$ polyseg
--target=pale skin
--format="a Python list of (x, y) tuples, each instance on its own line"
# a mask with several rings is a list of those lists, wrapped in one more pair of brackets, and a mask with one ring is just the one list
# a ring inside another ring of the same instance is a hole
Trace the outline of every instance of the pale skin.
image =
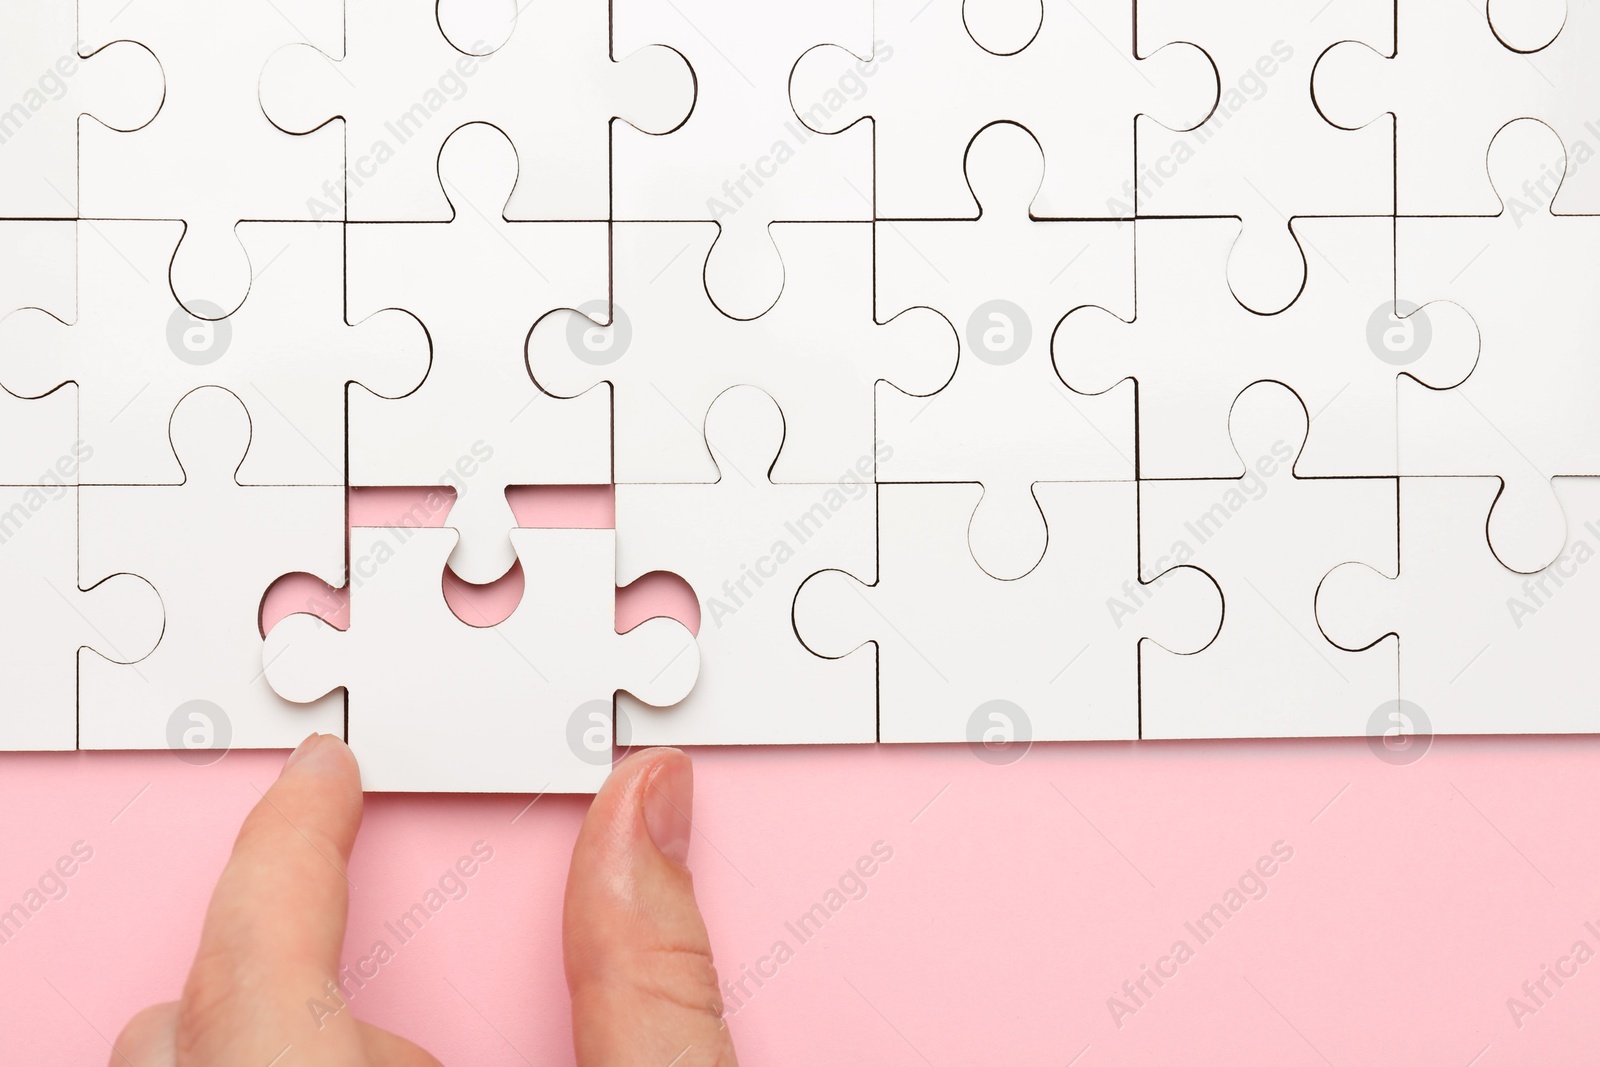
[[(356, 759), (340, 739), (315, 734), (303, 743), (245, 821), (211, 898), (195, 959), (179, 1000), (154, 1006), (133, 1017), (114, 1044), (112, 1067), (439, 1067), (440, 1060), (403, 1037), (359, 1021), (348, 1010), (317, 1021), (306, 1005), (340, 970), (349, 888), (343, 874), (361, 822), (362, 796)], [(653, 749), (634, 754), (616, 766), (587, 814), (575, 845), (566, 890), (562, 933), (577, 1063), (585, 1067), (737, 1067), (706, 934), (686, 865), (694, 778), (688, 757), (677, 750)]]

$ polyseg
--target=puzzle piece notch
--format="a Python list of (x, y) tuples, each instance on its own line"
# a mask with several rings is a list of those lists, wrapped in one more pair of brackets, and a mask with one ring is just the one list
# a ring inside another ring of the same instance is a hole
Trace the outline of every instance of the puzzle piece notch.
[(1569, 0), (1487, 0), (1486, 10), (1488, 23), (1496, 38), (1509, 50), (1523, 54), (1537, 53), (1552, 46), (1564, 28), (1569, 16)]
[[(610, 5), (591, 0), (522, 9), (504, 43), (490, 51), (488, 42), (470, 42), (465, 52), (439, 28), (472, 22), (468, 0), (439, 0), (419, 0), (349, 0), (347, 11), (349, 49), (339, 58), (308, 43), (283, 49), (265, 62), (260, 87), (261, 108), (276, 127), (293, 134), (308, 134), (341, 117), (358, 182), (348, 182), (348, 219), (363, 221), (421, 221), (448, 218), (448, 207), (429, 171), (452, 130), (477, 119), (497, 124), (528, 161), (507, 207), (508, 218), (590, 220), (610, 218), (611, 121), (617, 118), (648, 134), (667, 134), (683, 124), (694, 107), (694, 74), (680, 54), (664, 46), (648, 46), (618, 61), (611, 59)], [(415, 71), (436, 72), (436, 84), (416, 84)], [(397, 145), (395, 129), (407, 134)]]
[[(1282, 380), (1317, 414), (1318, 432), (1309, 442), (1299, 470), (1309, 476), (1397, 474), (1397, 377), (1408, 377), (1437, 392), (1456, 388), (1475, 371), (1480, 347), (1478, 324), (1465, 309), (1429, 290), (1395, 289), (1392, 220), (1381, 218), (1296, 219), (1294, 231), (1316, 251), (1306, 293), (1285, 311), (1268, 317), (1253, 313), (1235, 301), (1223, 270), (1240, 223), (1230, 219), (1140, 220), (1137, 224), (1137, 312), (1129, 319), (1092, 304), (1069, 311), (1055, 337), (1055, 361), (1068, 387), (1095, 395), (1133, 378), (1138, 387), (1140, 474), (1148, 478), (1207, 478), (1235, 476), (1240, 471), (1227, 417), (1241, 391), (1257, 380)], [(1212, 353), (1205, 361), (1188, 358), (1197, 343)]]
[(132, 132), (152, 122), (162, 105), (165, 80), (160, 64), (146, 47), (131, 41), (115, 41), (84, 55), (77, 42), (76, 7), (71, 3), (10, 4), (6, 12), (6, 35), (0, 42), (0, 99), (7, 101), (4, 149), (7, 165), (0, 169), (0, 218), (72, 218), (78, 215), (78, 144), (80, 116), (87, 116), (113, 132)]
[(1294, 469), (1309, 434), (1309, 413), (1301, 399), (1279, 382), (1259, 382), (1241, 393), (1230, 415), (1230, 427), (1244, 471), (1242, 478), (1209, 480), (1150, 480), (1141, 482), (1140, 555), (1150, 571), (1181, 563), (1201, 568), (1220, 584), (1227, 611), (1216, 641), (1197, 655), (1181, 658), (1157, 652), (1145, 658), (1141, 675), (1145, 737), (1359, 736), (1372, 709), (1396, 697), (1397, 667), (1392, 658), (1348, 656), (1323, 639), (1315, 614), (1316, 589), (1330, 568), (1347, 558), (1386, 563), (1394, 557), (1396, 520), (1393, 478), (1301, 478)]
[(235, 478), (252, 445), (251, 418), (237, 396), (218, 387), (202, 387), (183, 397), (170, 416), (170, 445), (185, 479), (177, 486), (91, 486), (83, 488), (79, 546), (80, 571), (92, 577), (116, 571), (133, 571), (153, 584), (165, 607), (166, 623), (160, 646), (132, 670), (87, 658), (80, 664), (79, 745), (86, 749), (177, 749), (188, 742), (188, 712), (204, 701), (205, 748), (289, 748), (312, 731), (343, 733), (343, 701), (333, 697), (307, 709), (289, 705), (273, 694), (262, 678), (260, 664), (260, 612), (263, 595), (276, 576), (291, 571), (306, 573), (333, 584), (343, 584), (344, 491), (342, 486), (241, 486)]
[(611, 481), (611, 411), (604, 391), (575, 400), (556, 400), (540, 390), (528, 373), (526, 346), (536, 320), (553, 307), (604, 305), (609, 275), (606, 223), (512, 223), (503, 213), (518, 177), (518, 154), (501, 129), (474, 122), (455, 131), (440, 150), (438, 178), (454, 211), (449, 223), (351, 224), (345, 228), (349, 247), (347, 274), (350, 307), (359, 312), (397, 304), (420, 316), (435, 350), (427, 376), (416, 389), (398, 401), (352, 396), (350, 410), (351, 479), (357, 485), (449, 484), (456, 492), (447, 522), (462, 533), (450, 563), (462, 580), (481, 585), (500, 579), (517, 561), (508, 533), (517, 523), (505, 493), (509, 485), (603, 484)]
[[(569, 310), (541, 318), (528, 341), (529, 367), (539, 388), (556, 397), (575, 397), (609, 382), (615, 402), (616, 482), (707, 482), (717, 476), (699, 427), (712, 401), (731, 385), (754, 385), (771, 395), (784, 411), (789, 433), (773, 477), (784, 482), (829, 482), (874, 455), (873, 407), (876, 382), (886, 380), (906, 391), (926, 395), (948, 383), (956, 357), (956, 340), (949, 322), (930, 308), (913, 309), (880, 323), (873, 305), (871, 226), (863, 223), (791, 223), (772, 227), (788, 271), (784, 294), (772, 310), (753, 320), (735, 320), (721, 313), (706, 296), (698, 253), (708, 249), (717, 229), (706, 223), (617, 223), (613, 228), (614, 302), (608, 307), (611, 323), (596, 327), (594, 318)], [(697, 340), (693, 351), (682, 345), (684, 336)]]
[[(1107, 0), (1072, 5), (1074, 18), (1045, 18), (1037, 35), (1013, 55), (998, 55), (979, 44), (967, 26), (964, 0), (877, 0), (874, 33), (881, 41), (834, 42), (813, 47), (800, 56), (791, 74), (791, 102), (802, 123), (819, 133), (836, 134), (872, 117), (875, 143), (875, 214), (881, 218), (951, 218), (970, 214), (973, 203), (960, 169), (962, 154), (975, 131), (997, 119), (1011, 119), (1033, 131), (1045, 148), (1046, 158), (1065, 153), (1050, 166), (1033, 211), (1041, 217), (1115, 217), (1128, 213), (1112, 207), (1133, 183), (1134, 146), (1128, 120), (1138, 114), (1162, 115), (1173, 129), (1186, 129), (1202, 121), (1217, 99), (1214, 67), (1201, 48), (1180, 42), (1146, 56), (1136, 55), (1127, 5)], [(1015, 45), (1021, 20), (1003, 11), (978, 34), (1000, 47)], [(852, 101), (840, 91), (857, 69), (873, 88)], [(1064, 99), (1096, 99), (1097, 107), (1065, 110), (1050, 103)]]
[[(511, 616), (495, 628), (468, 627), (452, 614), (442, 595), (443, 574), (458, 535), (451, 529), (359, 528), (352, 530), (352, 568), (369, 576), (353, 593), (350, 629), (342, 632), (310, 615), (291, 615), (268, 633), (262, 655), (267, 680), (276, 692), (293, 702), (315, 699), (342, 685), (349, 693), (349, 742), (362, 762), (364, 786), (377, 791), (521, 792), (594, 792), (611, 769), (611, 700), (618, 689), (661, 707), (687, 696), (699, 672), (699, 654), (692, 635), (674, 620), (657, 618), (619, 635), (614, 627), (615, 534), (609, 530), (515, 530), (511, 535), (526, 575), (526, 595)], [(471, 709), (464, 721), (438, 714), (446, 705)]]
[(974, 42), (986, 51), (998, 56), (1016, 55), (1031, 45), (1043, 28), (1044, 14), (1043, 0), (963, 0), (962, 9), (963, 24)]
[(254, 424), (254, 446), (239, 477), (258, 484), (345, 484), (345, 383), (357, 381), (385, 394), (406, 392), (422, 379), (428, 364), (426, 332), (405, 312), (389, 311), (352, 326), (344, 318), (342, 229), (302, 223), (246, 223), (239, 228), (252, 259), (272, 265), (254, 280), (251, 297), (237, 313), (218, 320), (196, 318), (176, 303), (163, 275), (183, 228), (178, 222), (118, 220), (78, 227), (79, 309), (71, 326), (45, 311), (25, 309), (0, 321), (0, 384), (21, 396), (42, 396), (69, 382), (78, 382), (79, 433), (87, 448), (81, 480), (101, 484), (171, 484), (180, 477), (166, 432), (174, 406), (189, 391), (208, 384), (227, 388), (248, 405)]
[(958, 483), (879, 486), (879, 573), (862, 578), (840, 570), (823, 571), (808, 578), (795, 599), (794, 628), (808, 648), (824, 658), (876, 658), (879, 675), (880, 742), (980, 742), (990, 724), (983, 711), (998, 699), (1009, 703), (1020, 740), (1130, 739), (1139, 736), (1139, 663), (1142, 641), (1151, 640), (1182, 654), (1198, 652), (1215, 638), (1222, 615), (1222, 597), (1212, 577), (1192, 567), (1177, 567), (1142, 582), (1136, 561), (1137, 487), (1128, 482), (1044, 483), (1036, 488), (1053, 537), (1041, 565), (1020, 580), (1000, 582), (981, 571), (970, 555), (964, 530), (982, 489)]
[(936, 308), (957, 326), (962, 348), (951, 383), (926, 398), (909, 396), (892, 387), (880, 387), (877, 412), (881, 481), (979, 481), (986, 488), (969, 528), (972, 553), (984, 571), (1002, 580), (1020, 577), (1036, 566), (1046, 551), (1048, 532), (1033, 491), (1034, 482), (1133, 478), (1134, 441), (1132, 389), (1096, 399), (1072, 392), (1056, 373), (1049, 349), (1055, 326), (1075, 303), (1096, 299), (1110, 305), (1131, 304), (1133, 295), (1133, 233), (1113, 223), (1037, 221), (1027, 212), (1044, 176), (1043, 152), (1029, 130), (1004, 121), (984, 128), (973, 140), (965, 159), (968, 182), (981, 209), (974, 219), (904, 221), (878, 226), (876, 275), (880, 305), (891, 308), (920, 305)]
[(694, 693), (663, 716), (624, 696), (618, 704), (618, 744), (805, 744), (866, 743), (876, 740), (876, 677), (865, 659), (830, 664), (809, 653), (794, 634), (793, 607), (796, 591), (813, 570), (827, 566), (870, 568), (877, 539), (870, 466), (827, 484), (775, 484), (769, 477), (784, 444), (784, 416), (767, 393), (742, 385), (720, 395), (707, 413), (704, 440), (721, 473), (716, 483), (617, 486), (618, 580), (624, 586), (659, 570), (683, 576), (699, 596), (701, 673)]

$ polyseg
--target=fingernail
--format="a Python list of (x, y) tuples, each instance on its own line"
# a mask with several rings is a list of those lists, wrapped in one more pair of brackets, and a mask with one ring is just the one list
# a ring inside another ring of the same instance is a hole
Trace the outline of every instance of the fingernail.
[(288, 758), (284, 766), (283, 771), (287, 770), (306, 757), (322, 740), (323, 734), (313, 732), (304, 739)]
[(668, 750), (669, 755), (657, 764), (645, 786), (644, 814), (647, 830), (656, 847), (670, 860), (684, 866), (688, 856), (692, 824), (691, 817), (693, 801), (693, 770), (689, 758), (677, 750)]

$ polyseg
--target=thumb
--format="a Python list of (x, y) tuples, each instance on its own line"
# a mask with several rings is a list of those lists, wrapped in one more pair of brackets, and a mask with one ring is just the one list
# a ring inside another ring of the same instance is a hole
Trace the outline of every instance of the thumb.
[(563, 931), (567, 980), (572, 998), (575, 1048), (579, 1067), (737, 1067), (729, 1031), (721, 1018), (722, 1005), (707, 932), (694, 897), (692, 879), (685, 863), (689, 846), (693, 792), (693, 767), (684, 752), (653, 748), (631, 756), (616, 767), (592, 803), (576, 843), (566, 889)]

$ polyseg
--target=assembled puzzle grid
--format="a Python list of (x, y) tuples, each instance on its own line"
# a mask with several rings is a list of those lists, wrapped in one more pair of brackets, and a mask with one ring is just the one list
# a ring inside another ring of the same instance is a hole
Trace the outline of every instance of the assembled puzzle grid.
[[(0, 626), (0, 749), (286, 749), (315, 729), (348, 737), (374, 790), (543, 792), (596, 789), (618, 744), (1014, 743), (1114, 739), (1590, 732), (1600, 727), (1588, 666), (1600, 638), (1600, 170), (1600, 0), (838, 0), (758, 5), (721, 0), (36, 0), (0, 14)], [(614, 486), (615, 529), (520, 529), (511, 501), (521, 486)], [(655, 571), (680, 576), (700, 602), (698, 631), (666, 617), (617, 633), (616, 589)], [(264, 624), (263, 597), (295, 575), (349, 603), (347, 630), (325, 610)], [(510, 581), (523, 597), (505, 619), (459, 619), (443, 585)], [(351, 494), (376, 487), (415, 493), (414, 521), (350, 528)]]

